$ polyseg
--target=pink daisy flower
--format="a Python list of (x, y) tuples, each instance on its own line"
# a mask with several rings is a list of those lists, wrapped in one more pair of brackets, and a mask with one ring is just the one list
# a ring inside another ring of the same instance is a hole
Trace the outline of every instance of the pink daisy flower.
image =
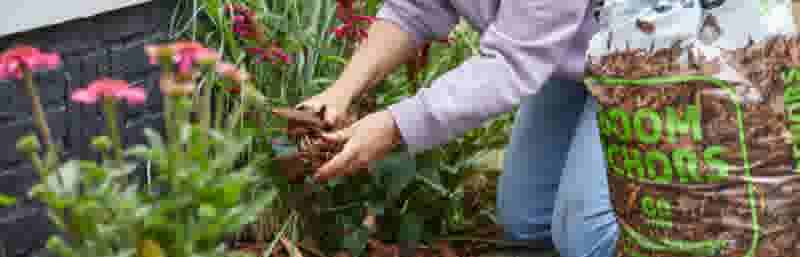
[(25, 71), (29, 71), (33, 72), (45, 70), (51, 70), (56, 68), (61, 64), (61, 59), (59, 55), (55, 53), (46, 53), (36, 48), (24, 45), (21, 45), (8, 50), (0, 54), (0, 80), (15, 79), (22, 79)]
[(121, 80), (115, 80), (107, 78), (101, 78), (90, 83), (87, 87), (75, 90), (71, 96), (71, 100), (79, 103), (88, 104), (95, 104), (99, 99), (107, 97), (126, 101), (131, 105), (138, 105), (143, 104), (146, 100), (146, 93), (144, 89), (140, 87), (131, 87), (128, 82)]

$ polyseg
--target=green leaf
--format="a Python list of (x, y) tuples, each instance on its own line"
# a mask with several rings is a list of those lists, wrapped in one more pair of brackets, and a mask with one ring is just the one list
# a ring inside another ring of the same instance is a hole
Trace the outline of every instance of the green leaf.
[(346, 64), (347, 64), (347, 60), (339, 56), (333, 55), (324, 55), (323, 57), (322, 55), (322, 60), (328, 62), (332, 62), (343, 65)]
[(414, 213), (407, 213), (402, 216), (401, 227), (400, 225), (397, 237), (399, 241), (414, 242), (419, 242), (422, 238), (424, 228), (422, 220), (419, 216)]
[(224, 147), (223, 151), (216, 155), (214, 159), (211, 164), (211, 170), (222, 170), (231, 168), (238, 159), (243, 152), (247, 150), (248, 143), (252, 139), (248, 137), (249, 138), (235, 139), (237, 140), (229, 139), (223, 141)]
[(328, 85), (333, 83), (334, 81), (335, 83), (335, 79), (331, 78), (318, 78), (311, 81), (311, 84), (315, 86), (320, 85)]
[(364, 228), (358, 228), (350, 234), (344, 237), (342, 241), (342, 247), (349, 250), (353, 257), (359, 257), (363, 254), (368, 242), (369, 238), (369, 231)]
[(136, 252), (136, 249), (132, 248), (126, 248), (119, 251), (119, 253), (114, 257), (131, 257), (135, 256)]
[(138, 166), (138, 164), (136, 163), (126, 163), (120, 168), (113, 168), (109, 174), (112, 178), (116, 178), (128, 176), (134, 172)]
[(4, 207), (9, 206), (16, 204), (17, 200), (16, 198), (7, 195), (1, 194), (0, 195), (0, 207)]
[(154, 130), (150, 128), (145, 128), (144, 130), (144, 134), (152, 150), (157, 150), (161, 152), (165, 152), (165, 146), (161, 136)]
[(46, 179), (47, 186), (54, 192), (57, 194), (70, 194), (77, 193), (78, 186), (80, 181), (80, 162), (73, 160), (67, 162), (57, 170), (54, 174), (50, 174)]
[(205, 218), (212, 217), (216, 216), (217, 211), (215, 207), (209, 204), (201, 204), (198, 210), (199, 216)]
[(393, 198), (399, 195), (406, 186), (411, 183), (416, 175), (416, 161), (405, 152), (393, 153), (388, 157), (378, 162), (376, 166), (377, 170), (383, 177), (383, 183), (387, 188), (389, 198)]

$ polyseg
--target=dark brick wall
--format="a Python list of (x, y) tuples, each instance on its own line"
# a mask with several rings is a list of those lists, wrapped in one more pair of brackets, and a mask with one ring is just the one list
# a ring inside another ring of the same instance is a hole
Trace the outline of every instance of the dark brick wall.
[[(50, 124), (57, 141), (61, 142), (70, 158), (96, 158), (86, 144), (90, 138), (103, 132), (104, 124), (98, 107), (73, 104), (68, 101), (69, 92), (98, 78), (106, 76), (144, 86), (150, 90), (147, 106), (134, 108), (121, 107), (126, 111), (124, 122), (124, 140), (126, 144), (145, 143), (141, 131), (146, 127), (161, 129), (162, 122), (158, 113), (161, 98), (158, 92), (156, 67), (149, 65), (142, 49), (145, 44), (168, 40), (169, 24), (176, 0), (157, 0), (150, 3), (118, 10), (91, 17), (0, 38), (0, 51), (19, 43), (29, 44), (50, 51), (58, 51), (63, 57), (64, 65), (60, 71), (42, 74), (37, 77)], [(29, 100), (20, 89), (9, 82), (0, 82), (0, 167), (0, 193), (9, 194), (22, 199), (16, 206), (0, 209), (0, 257), (30, 256), (42, 248), (48, 236), (58, 231), (48, 222), (43, 205), (26, 197), (27, 191), (38, 179), (24, 158), (14, 149), (17, 138), (33, 131)]]

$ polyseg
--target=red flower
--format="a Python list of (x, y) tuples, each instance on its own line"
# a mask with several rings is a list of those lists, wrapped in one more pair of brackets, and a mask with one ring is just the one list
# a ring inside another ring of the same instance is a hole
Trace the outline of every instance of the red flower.
[(375, 22), (376, 18), (371, 16), (356, 15), (356, 12), (354, 8), (354, 0), (337, 0), (337, 7), (336, 16), (343, 24), (333, 28), (331, 30), (338, 39), (346, 40), (361, 41), (367, 37), (367, 33), (366, 28), (358, 26), (357, 22), (366, 22), (367, 24), (371, 24)]
[(208, 65), (216, 63), (221, 59), (221, 55), (215, 51), (204, 46), (200, 43), (193, 41), (179, 41), (166, 45), (151, 45), (146, 47), (146, 51), (150, 58), (151, 64), (156, 64), (159, 57), (169, 56), (177, 66), (179, 73), (187, 74), (192, 72), (194, 65), (199, 63)]
[(252, 47), (244, 49), (249, 53), (257, 56), (256, 63), (260, 63), (265, 60), (267, 60), (274, 64), (278, 64), (279, 61), (288, 64), (292, 63), (290, 56), (281, 48), (276, 45), (271, 46), (273, 47), (265, 48), (260, 48)]
[(0, 80), (12, 79), (22, 79), (25, 71), (29, 71), (34, 72), (44, 70), (51, 70), (57, 68), (61, 61), (60, 56), (56, 53), (46, 53), (39, 50), (39, 49), (24, 45), (12, 48), (0, 54)]
[(353, 0), (337, 0), (337, 4), (336, 17), (341, 20), (343, 21), (348, 19), (348, 17), (353, 16), (355, 12), (353, 5)]
[(71, 100), (81, 103), (88, 104), (94, 104), (101, 98), (109, 97), (119, 100), (126, 100), (129, 104), (134, 105), (144, 104), (146, 97), (146, 93), (144, 89), (140, 87), (130, 87), (127, 81), (119, 80), (115, 80), (107, 78), (101, 78), (91, 83), (85, 88), (75, 90), (71, 96)]
[(365, 22), (370, 25), (376, 21), (376, 18), (371, 16), (364, 16), (356, 15), (352, 16), (341, 25), (332, 29), (338, 39), (344, 39), (356, 41), (360, 41), (366, 39), (368, 35), (367, 30), (368, 29), (358, 26), (357, 22)]
[(237, 4), (230, 4), (225, 6), (225, 10), (233, 15), (232, 19), (234, 24), (233, 25), (233, 31), (239, 35), (245, 38), (254, 39), (257, 37), (258, 29), (255, 27), (257, 23), (254, 12), (247, 7), (243, 5)]

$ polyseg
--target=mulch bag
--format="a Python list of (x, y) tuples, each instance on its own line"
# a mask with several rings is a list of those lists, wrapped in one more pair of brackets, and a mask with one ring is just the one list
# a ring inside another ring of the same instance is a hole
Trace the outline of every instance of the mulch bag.
[(608, 27), (593, 38), (590, 46), (587, 86), (599, 104), (598, 121), (605, 152), (611, 198), (621, 230), (617, 245), (617, 257), (715, 256), (730, 257), (800, 257), (800, 100), (800, 38), (796, 38), (790, 0), (631, 0), (609, 0), (596, 5), (596, 18)]

